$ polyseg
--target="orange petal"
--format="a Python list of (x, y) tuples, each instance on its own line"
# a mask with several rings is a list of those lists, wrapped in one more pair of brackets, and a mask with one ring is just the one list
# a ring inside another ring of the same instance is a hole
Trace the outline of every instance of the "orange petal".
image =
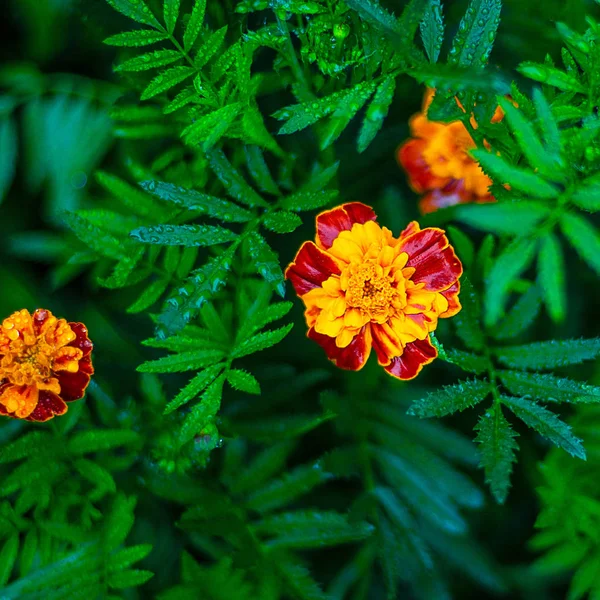
[(14, 385), (9, 385), (3, 389), (2, 395), (0, 397), (0, 403), (5, 407), (7, 412), (13, 416), (24, 419), (28, 417), (34, 410), (38, 404), (39, 392), (36, 385), (24, 385), (20, 386)]

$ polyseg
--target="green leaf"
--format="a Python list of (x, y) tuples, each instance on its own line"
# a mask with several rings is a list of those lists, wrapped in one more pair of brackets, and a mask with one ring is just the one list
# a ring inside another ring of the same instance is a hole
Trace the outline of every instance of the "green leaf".
[(150, 571), (138, 569), (126, 569), (128, 570), (118, 571), (113, 573), (108, 576), (108, 585), (110, 588), (121, 589), (129, 588), (143, 585), (145, 583), (155, 575)]
[(240, 114), (241, 103), (234, 102), (200, 117), (185, 128), (181, 134), (187, 144), (190, 145), (202, 144), (203, 150), (208, 151), (225, 134), (229, 127)]
[(579, 364), (587, 360), (592, 360), (600, 355), (600, 338), (593, 338), (589, 339), (553, 340), (548, 341), (494, 349), (494, 353), (501, 364), (509, 367), (526, 370), (537, 370), (550, 369), (570, 365)]
[(457, 334), (467, 347), (476, 351), (480, 351), (484, 349), (485, 345), (485, 339), (480, 322), (480, 309), (479, 300), (475, 291), (470, 281), (467, 277), (462, 277), (461, 284), (460, 300), (462, 305), (462, 309), (454, 318)]
[(225, 355), (223, 351), (216, 349), (200, 349), (167, 356), (151, 361), (145, 362), (136, 368), (138, 372), (149, 373), (167, 373), (182, 372), (202, 369), (208, 366), (216, 363), (223, 359)]
[(182, 55), (177, 50), (159, 50), (147, 53), (128, 60), (113, 69), (117, 72), (135, 72), (144, 71), (165, 66), (182, 59)]
[(227, 380), (234, 389), (250, 394), (260, 395), (261, 391), (259, 383), (252, 374), (242, 370), (232, 369), (227, 374)]
[(154, 27), (157, 29), (162, 30), (163, 28), (143, 0), (133, 2), (130, 0), (107, 0), (108, 3), (116, 10), (134, 21)]
[(538, 270), (539, 284), (543, 294), (545, 303), (549, 313), (553, 321), (559, 323), (563, 321), (566, 315), (565, 270), (564, 259), (560, 243), (556, 236), (552, 233), (548, 233), (542, 238), (540, 251), (538, 257)]
[(451, 225), (447, 227), (447, 233), (450, 239), (452, 245), (455, 249), (457, 255), (465, 267), (465, 269), (470, 269), (473, 265), (475, 254), (475, 247), (469, 236), (454, 226)]
[(155, 280), (147, 287), (144, 290), (135, 302), (127, 308), (127, 312), (131, 314), (136, 314), (141, 312), (152, 306), (156, 302), (157, 302), (169, 285), (170, 279), (165, 277), (162, 277)]
[(431, 63), (437, 63), (443, 42), (444, 38), (444, 23), (441, 0), (429, 0), (425, 14), (420, 24), (420, 32), (424, 48)]
[(326, 206), (338, 196), (338, 190), (324, 190), (314, 191), (300, 191), (286, 197), (281, 200), (281, 205), (288, 210), (297, 211), (307, 211), (312, 210)]
[(176, 25), (179, 14), (180, 6), (180, 0), (163, 0), (164, 3), (163, 8), (163, 13), (166, 26), (169, 33), (173, 33)]
[(506, 499), (510, 485), (510, 478), (512, 470), (512, 463), (516, 461), (515, 451), (519, 448), (514, 438), (518, 436), (503, 415), (500, 406), (495, 406), (481, 416), (475, 429), (478, 433), (475, 441), (480, 444), (481, 458), (481, 465), (485, 471), (486, 482), (490, 485), (492, 493), (498, 503), (503, 504)]
[(393, 99), (396, 86), (396, 79), (392, 76), (388, 76), (380, 83), (374, 96), (367, 110), (359, 135), (357, 143), (357, 148), (359, 153), (364, 152), (374, 139), (382, 127)]
[[(136, 278), (133, 282), (129, 281), (131, 276), (134, 272), (145, 254), (145, 248), (141, 246), (134, 249), (128, 254), (119, 260), (110, 276), (98, 280), (101, 285), (110, 289), (117, 289), (139, 281)], [(135, 274), (140, 275), (139, 272)]]
[(139, 444), (141, 440), (140, 434), (132, 430), (106, 429), (101, 430), (89, 430), (77, 432), (71, 436), (66, 445), (66, 450), (69, 454), (78, 455), (91, 453), (108, 450), (131, 444)]
[(237, 240), (238, 234), (219, 226), (205, 225), (157, 225), (155, 226), (138, 228), (130, 233), (131, 237), (141, 242), (149, 244), (185, 246), (190, 247), (203, 247), (216, 245)]
[(138, 544), (140, 545), (133, 546), (120, 550), (116, 553), (111, 555), (108, 560), (108, 567), (110, 571), (122, 570), (143, 559), (152, 551), (152, 545), (148, 544)]
[(350, 93), (343, 98), (338, 104), (330, 119), (325, 123), (320, 131), (320, 149), (324, 150), (337, 140), (358, 112), (362, 108), (373, 93), (376, 87), (373, 81), (366, 85), (362, 84), (353, 88)]
[(574, 213), (566, 212), (561, 217), (560, 224), (563, 233), (581, 257), (596, 273), (600, 274), (600, 236), (595, 228), (588, 220), (581, 216)]
[(481, 165), (484, 171), (492, 176), (496, 183), (501, 184), (509, 184), (513, 190), (524, 192), (526, 194), (535, 198), (549, 199), (556, 198), (559, 194), (558, 189), (554, 186), (547, 182), (540, 176), (532, 172), (509, 164), (501, 157), (493, 153), (481, 149), (470, 152)]
[(288, 506), (297, 498), (310, 492), (313, 488), (330, 479), (331, 475), (323, 469), (320, 463), (298, 467), (284, 474), (282, 478), (270, 482), (264, 487), (251, 494), (246, 502), (246, 507), (263, 514)]
[(552, 179), (561, 173), (553, 156), (547, 152), (538, 137), (533, 125), (526, 119), (521, 110), (517, 108), (507, 99), (499, 96), (498, 101), (499, 105), (505, 113), (505, 117), (516, 140), (521, 150), (531, 166)]
[(104, 40), (104, 44), (121, 47), (140, 47), (149, 45), (168, 39), (168, 35), (160, 31), (150, 30), (135, 30), (114, 35)]
[(142, 101), (147, 100), (172, 88), (195, 74), (195, 70), (191, 67), (185, 66), (178, 66), (166, 70), (157, 75), (144, 90), (141, 96)]
[(383, 31), (389, 36), (398, 40), (402, 33), (399, 22), (397, 18), (389, 13), (375, 0), (346, 0), (345, 3), (349, 8), (357, 12), (361, 19)]
[(471, 0), (468, 9), (459, 26), (458, 32), (454, 38), (448, 61), (451, 64), (457, 64), (462, 67), (474, 65), (480, 67), (486, 64), (490, 55), (500, 21), (500, 15), (502, 4), (501, 0)]
[(541, 90), (536, 87), (533, 91), (533, 100), (538, 118), (538, 122), (542, 132), (548, 150), (553, 156), (558, 165), (562, 167), (562, 161), (560, 157), (561, 149), (560, 131), (549, 104)]
[(414, 402), (408, 410), (408, 414), (422, 418), (436, 417), (440, 417), (444, 416), (473, 407), (487, 397), (491, 390), (489, 382), (480, 380), (474, 379), (443, 387), (433, 392), (429, 393), (423, 398)]
[(195, 0), (194, 7), (184, 33), (184, 48), (187, 52), (192, 48), (202, 28), (206, 7), (206, 0)]
[(216, 364), (201, 371), (185, 386), (180, 391), (167, 405), (163, 413), (165, 415), (169, 414), (185, 404), (192, 400), (205, 390), (220, 374), (223, 369), (223, 364)]
[(206, 154), (211, 167), (231, 197), (247, 206), (269, 208), (269, 204), (252, 188), (232, 165), (226, 157), (222, 150), (212, 150)]
[(571, 431), (571, 427), (562, 421), (552, 412), (530, 400), (514, 397), (502, 396), (501, 400), (513, 413), (530, 427), (549, 440), (558, 447), (563, 449), (572, 456), (585, 460), (586, 456), (581, 440), (575, 437)]
[(103, 256), (118, 260), (122, 257), (126, 250), (121, 240), (95, 226), (87, 220), (75, 213), (68, 213), (63, 216), (64, 220), (78, 238), (96, 252)]
[(576, 78), (552, 66), (527, 61), (522, 63), (516, 68), (520, 73), (529, 78), (540, 82), (563, 90), (584, 93), (588, 92), (579, 82)]
[(596, 174), (579, 182), (569, 199), (579, 207), (590, 212), (596, 212), (600, 210), (600, 177)]
[(307, 0), (269, 0), (269, 6), (275, 10), (282, 10), (297, 14), (316, 14), (326, 12), (325, 7), (315, 1)]
[(200, 47), (197, 52), (194, 58), (194, 65), (197, 70), (202, 69), (219, 50), (223, 43), (224, 43), (228, 28), (227, 24), (216, 31), (212, 33)]
[(279, 197), (280, 190), (273, 178), (264, 157), (264, 155), (260, 147), (255, 145), (245, 145), (244, 148), (248, 170), (253, 179), (261, 191), (269, 193)]
[(0, 586), (3, 586), (7, 584), (9, 580), (18, 555), (19, 547), (19, 533), (13, 533), (4, 544), (0, 553)]
[(498, 340), (506, 340), (517, 336), (534, 323), (541, 307), (541, 300), (539, 291), (536, 286), (531, 286), (526, 292), (522, 294), (508, 314), (495, 326), (491, 333)]
[(520, 396), (528, 396), (541, 401), (576, 403), (600, 403), (600, 387), (593, 386), (586, 383), (558, 377), (548, 374), (501, 370), (497, 372), (503, 384), (512, 394)]
[(233, 250), (229, 248), (221, 254), (210, 259), (207, 264), (193, 272), (182, 287), (178, 288), (173, 296), (167, 300), (165, 307), (158, 318), (157, 335), (162, 338), (180, 331), (191, 319), (203, 305), (206, 301), (213, 297), (225, 284), (228, 272), (230, 271), (233, 258)]
[(486, 326), (493, 326), (503, 314), (508, 296), (510, 292), (510, 288), (513, 283), (529, 265), (533, 258), (536, 247), (535, 240), (528, 238), (518, 238), (509, 244), (498, 257), (486, 277), (486, 286), (485, 303), (486, 309), (485, 316)]
[(232, 358), (240, 358), (247, 355), (253, 354), (271, 347), (277, 344), (286, 337), (293, 326), (293, 322), (289, 324), (274, 330), (259, 333), (250, 338), (245, 340), (235, 348), (232, 354)]
[(443, 356), (440, 353), (440, 358), (458, 366), (465, 371), (476, 374), (481, 374), (486, 372), (489, 367), (489, 363), (486, 357), (471, 353), (453, 349), (445, 352)]
[(187, 416), (182, 426), (179, 438), (181, 444), (187, 443), (197, 435), (200, 434), (205, 427), (212, 422), (220, 407), (225, 376), (221, 375), (211, 383), (202, 396), (200, 403), (195, 406)]
[(21, 580), (30, 572), (38, 550), (38, 537), (36, 529), (32, 527), (26, 534), (20, 553), (19, 562), (20, 560), (19, 569), (19, 573)]
[(302, 225), (302, 219), (294, 213), (286, 211), (279, 211), (275, 212), (270, 212), (264, 217), (263, 224), (269, 230), (281, 234), (289, 233), (295, 230)]
[(266, 546), (270, 548), (319, 548), (358, 541), (369, 537), (374, 530), (373, 526), (367, 523), (361, 522), (354, 523), (349, 521), (346, 516), (332, 511), (292, 511), (294, 512), (281, 513), (264, 519), (253, 525), (254, 532), (262, 535), (275, 536), (265, 542)]
[(165, 106), (163, 108), (163, 114), (170, 114), (184, 107), (193, 102), (197, 101), (198, 95), (194, 88), (189, 87), (184, 89), (176, 95), (174, 99)]
[[(373, 90), (373, 82), (363, 82), (352, 87), (341, 90), (318, 100), (311, 101), (285, 107), (274, 113), (273, 117), (279, 120), (285, 120), (286, 122), (279, 130), (279, 135), (284, 135), (291, 134), (304, 129), (333, 113), (340, 107), (344, 107), (344, 102), (349, 98), (354, 98), (358, 101), (361, 100), (366, 93), (370, 94)], [(362, 100), (363, 104), (368, 98), (368, 96)]]
[(2, 156), (0, 163), (0, 203), (3, 201), (13, 181), (16, 170), (18, 147), (17, 129), (13, 118), (2, 118), (0, 121), (0, 156)]
[(308, 570), (296, 561), (278, 553), (277, 560), (277, 568), (285, 582), (285, 584), (297, 600), (331, 600), (330, 596), (324, 593), (318, 583), (313, 579)]
[(168, 183), (156, 181), (144, 181), (139, 184), (144, 190), (166, 202), (171, 203), (179, 207), (215, 218), (224, 221), (241, 223), (250, 221), (254, 216), (251, 212), (229, 201), (197, 191), (188, 189)]
[(336, 414), (332, 412), (326, 412), (325, 414), (313, 416), (314, 415), (295, 415), (284, 418), (278, 417), (262, 417), (258, 420), (245, 419), (244, 421), (238, 421), (229, 424), (229, 428), (238, 435), (253, 440), (271, 443), (273, 440), (281, 440), (294, 439), (311, 431), (326, 422), (336, 417)]
[(248, 236), (247, 240), (249, 252), (253, 262), (252, 263), (260, 275), (269, 283), (273, 285), (282, 298), (285, 294), (285, 287), (284, 276), (279, 263), (279, 257), (271, 248), (263, 237), (259, 234), (255, 232), (251, 232)]

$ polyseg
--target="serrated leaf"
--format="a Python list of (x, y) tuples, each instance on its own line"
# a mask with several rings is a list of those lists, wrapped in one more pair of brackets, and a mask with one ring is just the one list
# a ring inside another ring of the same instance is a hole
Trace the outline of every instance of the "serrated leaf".
[(552, 66), (527, 61), (522, 63), (516, 68), (520, 73), (529, 78), (562, 90), (575, 92), (586, 93), (586, 90), (575, 77), (560, 70)]
[(519, 448), (514, 438), (518, 436), (503, 415), (500, 406), (495, 406), (481, 416), (475, 429), (478, 433), (475, 441), (480, 444), (481, 464), (485, 471), (486, 482), (490, 485), (492, 493), (498, 503), (503, 504), (506, 499), (510, 485), (510, 478), (512, 471), (512, 463), (516, 461), (515, 451)]
[(444, 34), (444, 23), (441, 0), (429, 0), (425, 14), (420, 24), (420, 31), (423, 44), (430, 62), (437, 63), (443, 42)]
[(540, 294), (536, 286), (531, 286), (517, 301), (508, 313), (493, 329), (491, 333), (497, 340), (506, 340), (517, 336), (534, 323), (541, 307), (541, 301)]
[(166, 373), (183, 372), (202, 369), (220, 361), (226, 356), (222, 350), (214, 349), (201, 349), (199, 350), (189, 351), (163, 357), (152, 361), (148, 361), (138, 366), (137, 371), (145, 373)]
[(488, 173), (492, 176), (496, 183), (503, 184), (509, 184), (512, 189), (523, 192), (528, 195), (535, 198), (550, 199), (558, 197), (559, 193), (558, 189), (538, 175), (530, 171), (512, 165), (507, 162), (501, 157), (491, 152), (481, 149), (470, 152), (481, 165), (484, 171)]
[(499, 105), (505, 113), (505, 117), (516, 140), (521, 150), (531, 166), (547, 176), (552, 178), (560, 174), (559, 166), (553, 156), (547, 152), (538, 137), (533, 125), (526, 119), (521, 110), (517, 108), (507, 99), (499, 96), (498, 101)]
[(295, 230), (302, 225), (302, 219), (294, 213), (287, 211), (278, 211), (276, 212), (269, 212), (265, 217), (263, 221), (264, 226), (271, 231), (281, 234), (289, 233)]
[(471, 65), (482, 66), (486, 64), (492, 49), (495, 38), (500, 21), (500, 15), (502, 4), (501, 0), (471, 0), (468, 9), (459, 26), (458, 32), (454, 38), (448, 61), (451, 64), (457, 64), (463, 68)]
[(245, 145), (244, 148), (248, 170), (254, 181), (262, 191), (278, 196), (280, 195), (280, 190), (273, 178), (266, 162), (262, 151), (259, 146), (253, 145)]
[(400, 25), (398, 19), (394, 16), (386, 11), (376, 0), (346, 0), (346, 5), (353, 10), (357, 12), (362, 19), (386, 33), (389, 36), (397, 40), (403, 33), (400, 29)]
[(135, 72), (144, 71), (169, 65), (183, 58), (181, 52), (174, 50), (157, 50), (130, 59), (118, 65), (114, 70), (117, 72)]
[(228, 28), (227, 24), (211, 34), (206, 40), (198, 49), (194, 58), (194, 65), (197, 70), (202, 69), (213, 57), (219, 50), (225, 40)]
[(176, 95), (174, 99), (165, 106), (163, 108), (163, 114), (170, 114), (192, 103), (198, 99), (198, 95), (192, 86), (188, 88), (184, 89)]
[(326, 12), (326, 10), (324, 6), (318, 2), (310, 0), (269, 0), (269, 6), (275, 10), (282, 10), (297, 14), (316, 14)]
[(600, 338), (593, 338), (589, 339), (553, 340), (548, 341), (494, 349), (493, 351), (501, 364), (513, 368), (527, 370), (537, 370), (550, 369), (570, 365), (579, 364), (587, 360), (592, 360), (600, 355)]
[(444, 356), (439, 356), (444, 360), (456, 365), (465, 371), (476, 374), (481, 374), (486, 372), (489, 368), (489, 363), (486, 357), (475, 354), (469, 352), (465, 352), (460, 350), (453, 349), (445, 352)]
[(126, 569), (126, 570), (114, 572), (108, 576), (107, 581), (109, 588), (124, 589), (132, 587), (141, 586), (154, 576), (154, 575), (151, 571), (138, 569)]
[(346, 516), (332, 511), (296, 511), (292, 512), (282, 513), (264, 519), (253, 525), (253, 529), (256, 533), (275, 536), (264, 543), (270, 548), (314, 548), (330, 546), (358, 541), (370, 536), (374, 529), (372, 525), (363, 522), (353, 523), (349, 522)]
[(553, 155), (558, 164), (563, 164), (560, 157), (561, 147), (560, 132), (550, 106), (544, 95), (540, 89), (536, 88), (533, 91), (533, 100), (537, 115), (539, 124), (546, 144), (548, 149)]
[(216, 364), (201, 371), (185, 386), (180, 391), (167, 405), (163, 413), (165, 415), (169, 414), (185, 404), (192, 400), (205, 390), (220, 374), (223, 369), (223, 364)]
[(150, 30), (136, 30), (134, 31), (123, 32), (112, 36), (104, 40), (104, 43), (108, 45), (120, 47), (140, 47), (149, 45), (168, 39), (168, 35), (160, 31)]
[(470, 281), (467, 277), (463, 277), (461, 281), (461, 286), (460, 299), (462, 306), (462, 310), (455, 316), (454, 320), (457, 334), (467, 347), (476, 351), (481, 351), (485, 346), (485, 340), (480, 321), (480, 317), (481, 311), (478, 297)]
[(0, 553), (0, 586), (4, 587), (9, 580), (18, 555), (19, 547), (19, 533), (13, 533), (4, 544)]
[(242, 103), (236, 102), (222, 107), (199, 118), (186, 127), (181, 134), (187, 144), (191, 145), (202, 144), (203, 149), (207, 151), (224, 135), (229, 127), (240, 114)]
[(206, 0), (195, 0), (194, 6), (184, 33), (184, 48), (187, 52), (192, 48), (202, 28), (206, 7)]
[(448, 386), (446, 386), (433, 392), (429, 393), (423, 398), (414, 402), (408, 410), (408, 414), (422, 418), (437, 417), (442, 417), (467, 408), (471, 408), (486, 398), (491, 390), (489, 382), (475, 379)]
[(152, 544), (141, 544), (125, 548), (108, 557), (108, 568), (110, 571), (117, 570), (121, 570), (130, 566), (134, 563), (144, 559), (152, 550)]
[(169, 33), (173, 33), (178, 19), (180, 7), (180, 0), (163, 0), (163, 13), (166, 26)]
[(170, 282), (170, 278), (162, 277), (151, 282), (149, 286), (145, 288), (136, 301), (127, 308), (127, 312), (131, 314), (135, 314), (143, 311), (152, 306), (156, 302), (157, 302), (167, 288)]
[(216, 245), (234, 241), (238, 238), (238, 234), (219, 226), (205, 225), (157, 225), (149, 227), (142, 227), (135, 230), (131, 231), (130, 236), (139, 241), (147, 244), (170, 245), (193, 247), (204, 247)]
[(180, 443), (185, 444), (202, 432), (205, 427), (212, 422), (220, 407), (225, 376), (221, 375), (211, 383), (202, 396), (200, 403), (195, 406), (187, 416), (182, 426), (179, 437)]
[(563, 233), (581, 257), (596, 273), (600, 274), (600, 235), (596, 229), (588, 220), (581, 216), (576, 214), (567, 212), (561, 216), (560, 224)]
[(549, 313), (553, 321), (559, 323), (563, 321), (566, 315), (566, 311), (565, 268), (564, 259), (560, 243), (556, 236), (552, 233), (548, 233), (542, 238), (540, 251), (538, 257), (538, 270), (539, 284)]
[(364, 152), (374, 139), (382, 127), (393, 99), (396, 86), (396, 79), (392, 76), (388, 76), (380, 83), (374, 96), (367, 110), (359, 135), (357, 143), (357, 148), (359, 153)]
[(163, 338), (178, 332), (186, 325), (202, 306), (208, 300), (224, 286), (229, 270), (230, 272), (234, 251), (230, 248), (219, 255), (212, 258), (202, 267), (193, 271), (182, 287), (178, 288), (173, 296), (168, 299), (162, 313), (158, 316), (157, 336)]
[(543, 401), (574, 403), (600, 403), (600, 387), (593, 386), (586, 383), (558, 377), (550, 374), (498, 370), (498, 374), (504, 386), (513, 394), (519, 396), (529, 396), (535, 399)]
[(541, 202), (533, 201), (516, 201), (514, 202), (502, 202), (487, 204), (472, 204), (456, 206), (453, 212), (453, 218), (462, 223), (480, 230), (493, 233), (519, 236), (535, 230), (540, 222), (550, 214), (550, 207)]
[(288, 301), (273, 303), (256, 313), (248, 314), (239, 328), (237, 333), (236, 340), (245, 340), (254, 333), (269, 324), (284, 317), (292, 309), (293, 303)]
[(264, 350), (275, 345), (285, 338), (293, 326), (293, 322), (289, 324), (274, 330), (259, 333), (250, 338), (245, 340), (235, 348), (231, 357), (238, 358)]
[(271, 115), (278, 120), (284, 120), (287, 122), (279, 129), (278, 135), (284, 135), (291, 134), (304, 129), (333, 113), (350, 97), (357, 98), (362, 98), (368, 89), (372, 93), (373, 86), (372, 82), (364, 82), (337, 92), (317, 100), (289, 106), (283, 108)]
[(232, 369), (227, 372), (227, 380), (234, 389), (251, 394), (259, 395), (261, 392), (260, 386), (257, 380), (252, 374), (242, 370)]
[(143, 0), (133, 2), (130, 0), (107, 0), (108, 3), (117, 11), (131, 19), (137, 22), (155, 27), (157, 29), (162, 30), (162, 27), (149, 8)]
[(78, 238), (96, 252), (103, 256), (119, 260), (126, 251), (123, 245), (123, 241), (95, 226), (87, 220), (75, 213), (67, 213), (62, 217), (66, 223)]
[(282, 207), (292, 211), (308, 211), (324, 207), (332, 201), (338, 196), (338, 190), (320, 190), (318, 191), (300, 191), (286, 197), (281, 200)]
[(145, 253), (144, 247), (138, 247), (133, 249), (130, 253), (120, 259), (110, 276), (98, 280), (101, 286), (111, 289), (117, 289), (131, 284), (130, 277), (134, 272), (139, 263), (142, 259)]
[(273, 285), (282, 298), (285, 294), (285, 287), (284, 276), (279, 263), (279, 257), (271, 248), (263, 237), (259, 234), (255, 232), (251, 232), (248, 236), (247, 241), (249, 253), (252, 259), (252, 263), (260, 275), (269, 283)]
[(238, 421), (229, 424), (229, 428), (238, 435), (253, 440), (267, 442), (271, 442), (274, 440), (283, 440), (294, 439), (311, 431), (326, 422), (336, 417), (336, 413), (327, 412), (321, 415), (295, 415), (284, 418), (278, 417), (263, 417), (258, 420), (245, 419), (244, 421)]
[(225, 155), (222, 150), (211, 150), (207, 155), (211, 167), (231, 197), (247, 206), (268, 208), (269, 204), (250, 186), (240, 174), (231, 164)]
[(316, 581), (312, 577), (307, 569), (293, 560), (281, 555), (277, 556), (277, 568), (285, 582), (287, 588), (290, 589), (294, 597), (300, 600), (331, 600), (330, 596), (324, 592)]
[(508, 296), (510, 291), (510, 287), (513, 283), (529, 265), (533, 258), (536, 247), (535, 241), (530, 238), (517, 238), (505, 248), (503, 252), (498, 256), (486, 278), (485, 307), (486, 305), (485, 320), (487, 327), (495, 324), (503, 314)]
[(195, 70), (191, 67), (185, 66), (178, 66), (166, 70), (157, 75), (144, 90), (141, 96), (141, 100), (147, 100), (176, 86), (195, 74)]
[(255, 216), (249, 211), (227, 200), (168, 183), (156, 181), (144, 181), (139, 184), (146, 191), (164, 201), (185, 209), (207, 215), (223, 221), (241, 223), (249, 221)]
[(94, 430), (80, 431), (73, 434), (68, 441), (66, 445), (67, 452), (74, 455), (92, 453), (111, 449), (130, 444), (138, 444), (141, 440), (140, 434), (132, 430), (106, 429), (101, 430)]
[(558, 418), (555, 414), (531, 400), (515, 397), (501, 396), (502, 403), (510, 409), (513, 413), (530, 427), (549, 440), (558, 447), (563, 449), (572, 456), (585, 460), (586, 456), (581, 440), (577, 438), (573, 435), (569, 426)]
[(17, 128), (12, 118), (0, 118), (0, 156), (2, 156), (0, 163), (0, 204), (3, 201), (13, 181), (16, 169), (18, 149), (18, 145)]
[(579, 182), (569, 199), (579, 207), (590, 212), (596, 212), (600, 210), (600, 177), (596, 174)]

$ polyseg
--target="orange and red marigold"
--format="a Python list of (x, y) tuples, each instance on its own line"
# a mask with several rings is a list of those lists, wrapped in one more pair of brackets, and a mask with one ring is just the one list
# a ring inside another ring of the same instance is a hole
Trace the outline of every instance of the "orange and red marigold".
[(46, 421), (67, 411), (67, 402), (82, 398), (94, 371), (91, 359), (93, 344), (89, 339), (86, 327), (80, 323), (68, 322), (64, 319), (57, 319), (49, 310), (39, 309), (32, 314), (26, 309), (14, 313), (3, 321), (0, 327), (0, 414), (31, 421)]
[[(398, 149), (397, 160), (407, 173), (411, 188), (416, 192), (424, 195), (419, 202), (421, 213), (426, 214), (448, 206), (471, 202), (494, 202), (495, 198), (488, 192), (492, 181), (482, 170), (479, 164), (468, 152), (477, 147), (471, 135), (462, 121), (447, 123), (428, 120), (427, 112), (436, 92), (429, 88), (425, 94), (422, 111), (411, 118), (410, 123), (411, 138)], [(490, 122), (495, 123), (501, 121), (505, 115), (499, 106)], [(470, 123), (475, 130), (478, 124), (471, 115)], [(458, 106), (464, 111), (462, 104), (457, 100)]]
[(358, 370), (364, 366), (373, 347), (380, 365), (393, 376), (405, 380), (414, 378), (424, 365), (432, 362), (438, 354), (428, 335), (437, 328), (438, 319), (452, 316), (462, 309), (458, 298), (462, 266), (442, 229), (433, 228), (421, 229), (416, 222), (411, 222), (398, 238), (394, 238), (391, 231), (377, 223), (374, 211), (368, 206), (358, 202), (346, 204), (320, 214), (316, 220), (317, 231), (316, 242), (305, 242), (285, 272), (306, 307), (305, 316), (309, 329), (307, 335), (323, 347), (329, 359), (343, 369)]

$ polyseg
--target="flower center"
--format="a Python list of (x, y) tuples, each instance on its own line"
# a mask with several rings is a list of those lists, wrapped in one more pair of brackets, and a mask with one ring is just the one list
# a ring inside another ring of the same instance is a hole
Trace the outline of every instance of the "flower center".
[(366, 263), (359, 266), (351, 272), (346, 293), (346, 301), (349, 306), (370, 311), (379, 311), (388, 308), (391, 304), (396, 291), (392, 286), (391, 278), (383, 272), (383, 267), (372, 263)]
[(50, 379), (52, 370), (53, 356), (52, 348), (42, 339), (38, 339), (32, 344), (28, 344), (21, 340), (17, 340), (12, 343), (9, 352), (3, 356), (0, 362), (0, 380), (5, 379), (16, 385), (28, 385), (46, 382)]

